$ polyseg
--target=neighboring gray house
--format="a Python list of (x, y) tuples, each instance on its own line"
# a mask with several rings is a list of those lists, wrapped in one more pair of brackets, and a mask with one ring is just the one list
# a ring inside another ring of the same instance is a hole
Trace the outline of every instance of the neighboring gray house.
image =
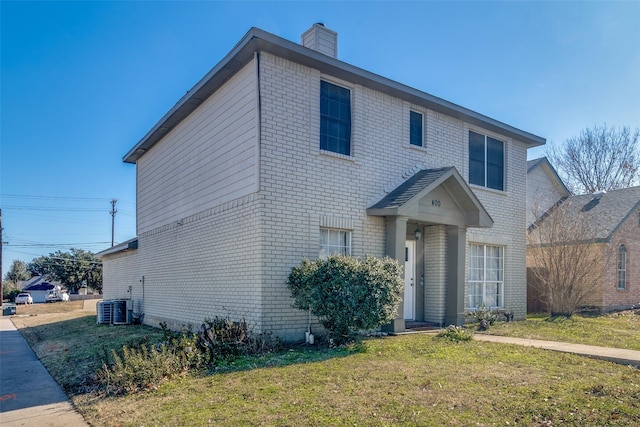
[(256, 331), (271, 331), (288, 340), (302, 339), (307, 326), (307, 313), (293, 308), (286, 282), (290, 269), (305, 259), (333, 253), (382, 256), (389, 255), (405, 264), (405, 294), (395, 322), (387, 329), (404, 331), (406, 319), (444, 324), (463, 324), (465, 311), (482, 303), (515, 311), (516, 318), (525, 318), (526, 308), (525, 236), (526, 220), (527, 149), (546, 143), (544, 139), (418, 90), (337, 60), (337, 34), (317, 23), (303, 37), (303, 46), (254, 28), (125, 155), (123, 161), (137, 165), (137, 239), (103, 252), (104, 299), (130, 298), (149, 325), (165, 322), (174, 328), (215, 316), (244, 317)]
[(51, 291), (60, 290), (61, 288), (60, 284), (56, 282), (52, 283), (48, 282), (41, 276), (33, 276), (32, 278), (24, 282), (22, 286), (22, 292), (28, 292), (32, 297), (34, 303), (46, 303), (46, 297)]
[(546, 157), (542, 157), (527, 162), (527, 227), (530, 227), (535, 221), (546, 213), (550, 208), (571, 195), (568, 189)]

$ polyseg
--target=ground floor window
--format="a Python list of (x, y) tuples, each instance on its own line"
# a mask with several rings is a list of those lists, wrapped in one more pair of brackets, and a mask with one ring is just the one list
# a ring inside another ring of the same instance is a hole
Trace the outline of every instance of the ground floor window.
[(484, 304), (488, 308), (499, 308), (503, 307), (504, 248), (500, 246), (495, 246), (475, 244), (469, 245), (469, 260), (468, 283), (467, 293), (468, 295), (467, 308), (474, 309)]
[(334, 254), (349, 255), (351, 254), (351, 232), (352, 231), (326, 228), (320, 228), (320, 251), (319, 256), (323, 258)]

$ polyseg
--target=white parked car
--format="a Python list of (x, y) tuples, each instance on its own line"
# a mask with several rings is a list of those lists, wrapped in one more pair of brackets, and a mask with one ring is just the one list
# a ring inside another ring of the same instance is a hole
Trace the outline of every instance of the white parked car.
[(15, 299), (15, 303), (18, 304), (33, 304), (33, 300), (32, 296), (28, 293), (20, 293)]
[(69, 301), (69, 295), (65, 292), (63, 292), (55, 290), (51, 290), (45, 298), (45, 302), (48, 302)]
[(46, 295), (45, 299), (45, 303), (62, 301), (61, 293), (56, 290), (52, 290)]

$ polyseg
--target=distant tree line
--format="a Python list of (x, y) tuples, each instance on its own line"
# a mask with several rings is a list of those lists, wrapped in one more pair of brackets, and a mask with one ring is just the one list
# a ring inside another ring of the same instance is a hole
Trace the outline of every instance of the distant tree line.
[(102, 288), (102, 261), (91, 252), (73, 248), (69, 251), (65, 252), (59, 250), (48, 255), (35, 258), (29, 263), (17, 260), (13, 261), (9, 270), (5, 275), (3, 282), (3, 299), (10, 298), (20, 291), (17, 287), (18, 282), (27, 280), (34, 276), (42, 276), (46, 280), (58, 282), (72, 292), (76, 292), (84, 285), (99, 292)]

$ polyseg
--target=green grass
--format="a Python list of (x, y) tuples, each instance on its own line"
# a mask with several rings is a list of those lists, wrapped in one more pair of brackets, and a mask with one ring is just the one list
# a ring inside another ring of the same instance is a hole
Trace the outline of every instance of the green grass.
[(95, 315), (77, 310), (62, 314), (39, 314), (35, 316), (14, 318), (14, 323), (53, 376), (67, 394), (73, 395), (82, 392), (91, 386), (93, 376), (111, 354), (110, 349), (119, 349), (124, 345), (132, 346), (144, 342), (157, 342), (162, 336), (162, 331), (146, 326), (123, 326), (97, 325)]
[(502, 322), (496, 322), (487, 332), (491, 334), (532, 339), (537, 339), (568, 342), (582, 344), (640, 350), (640, 316), (633, 311), (618, 313), (601, 316), (584, 316), (575, 315), (569, 318), (562, 317), (551, 319), (545, 316), (530, 316), (527, 320), (508, 323)]
[[(617, 426), (640, 425), (640, 372), (636, 368), (533, 348), (474, 341), (456, 343), (430, 335), (419, 334), (365, 340), (359, 344), (332, 350), (299, 346), (265, 356), (240, 358), (209, 373), (183, 377), (139, 393), (122, 397), (110, 397), (83, 389), (81, 378), (92, 375), (93, 365), (78, 363), (84, 357), (100, 359), (103, 345), (134, 341), (160, 331), (138, 327), (109, 327), (95, 324), (94, 318), (70, 313), (46, 320), (44, 316), (22, 318), (20, 329), (31, 341), (37, 336), (36, 351), (57, 379), (62, 374), (68, 390), (75, 390), (71, 400), (92, 426), (194, 426), (217, 425), (317, 426), (334, 425), (507, 426)], [(62, 327), (66, 333), (50, 333)]]

